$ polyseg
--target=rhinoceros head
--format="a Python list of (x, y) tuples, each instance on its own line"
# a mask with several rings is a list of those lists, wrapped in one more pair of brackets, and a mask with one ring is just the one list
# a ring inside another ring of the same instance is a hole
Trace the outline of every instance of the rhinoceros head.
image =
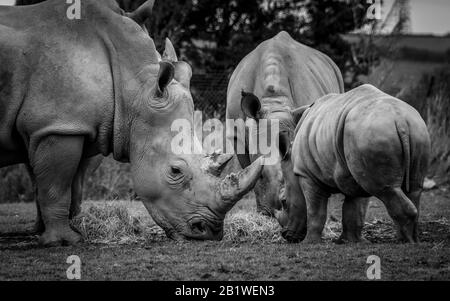
[[(298, 177), (294, 174), (293, 165), (291, 158), (291, 147), (295, 134), (293, 131), (283, 131), (279, 133), (279, 141), (278, 145), (280, 154), (282, 158), (280, 164), (283, 174), (284, 181), (285, 183), (281, 200), (281, 210), (274, 209), (274, 214), (279, 223), (282, 228), (282, 236), (287, 240), (291, 242), (297, 242), (303, 240), (306, 235), (307, 225), (307, 211), (305, 198), (300, 186)], [(300, 119), (302, 115), (309, 106), (304, 106), (292, 111), (292, 113), (296, 122)]]
[[(221, 239), (223, 235), (223, 222), (226, 212), (245, 194), (252, 189), (263, 168), (263, 159), (258, 160), (243, 171), (220, 178), (221, 171), (232, 157), (230, 155), (214, 154), (210, 156), (191, 154), (178, 154), (173, 151), (171, 143), (176, 133), (170, 130), (175, 121), (186, 120), (193, 125), (193, 101), (189, 88), (192, 72), (190, 66), (185, 62), (179, 61), (171, 42), (167, 39), (163, 55), (153, 55), (159, 58), (159, 62), (151, 64), (140, 72), (139, 76), (148, 78), (137, 85), (133, 103), (128, 105), (129, 116), (129, 131), (128, 153), (135, 190), (157, 224), (163, 228), (168, 236), (172, 238)], [(141, 16), (149, 11), (148, 3), (129, 16), (138, 23), (146, 19)]]
[[(261, 201), (265, 202), (265, 206), (270, 207), (272, 214), (276, 217), (283, 229), (283, 237), (290, 241), (298, 241), (303, 239), (306, 233), (306, 206), (303, 194), (300, 187), (298, 178), (294, 175), (292, 163), (290, 155), (291, 144), (295, 136), (295, 130), (297, 125), (301, 122), (301, 118), (310, 105), (303, 106), (292, 110), (289, 107), (278, 104), (283, 102), (275, 99), (271, 100), (265, 100), (265, 102), (271, 104), (269, 107), (263, 108), (258, 97), (251, 93), (247, 93), (242, 91), (241, 107), (245, 115), (250, 118), (257, 119), (276, 119), (279, 123), (279, 129), (277, 145), (279, 150), (280, 158), (279, 164), (264, 167), (264, 176), (271, 177), (271, 180), (266, 180), (265, 189), (270, 192)], [(283, 181), (283, 186), (276, 181), (278, 177), (274, 177), (275, 171), (282, 175)], [(270, 198), (266, 198), (269, 194)]]
[[(265, 98), (262, 102), (258, 97), (252, 93), (242, 91), (241, 96), (241, 109), (245, 116), (258, 122), (263, 119), (274, 121), (275, 119), (279, 124), (279, 132), (293, 132), (295, 127), (296, 120), (289, 107), (284, 105), (276, 96), (271, 99)], [(266, 165), (259, 183), (255, 188), (255, 193), (257, 194), (259, 203), (258, 206), (260, 210), (273, 216), (275, 211), (281, 209), (281, 196), (285, 185), (282, 170), (282, 165), (280, 161), (274, 164)], [(262, 155), (258, 147), (258, 153), (249, 156), (250, 161)], [(267, 132), (272, 131), (271, 124), (268, 122)], [(269, 104), (263, 107), (262, 103)], [(258, 128), (258, 132), (262, 129)], [(241, 163), (241, 165), (246, 165)]]

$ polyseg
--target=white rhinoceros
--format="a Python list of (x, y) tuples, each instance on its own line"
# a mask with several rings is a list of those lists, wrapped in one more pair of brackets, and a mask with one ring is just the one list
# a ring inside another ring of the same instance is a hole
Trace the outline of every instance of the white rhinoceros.
[(148, 1), (132, 13), (125, 13), (114, 0), (81, 0), (80, 19), (68, 14), (71, 4), (58, 0), (49, 0), (35, 5), (14, 7), (0, 6), (0, 167), (18, 163), (30, 164), (38, 189), (38, 202), (45, 229), (39, 240), (43, 245), (74, 244), (80, 240), (80, 235), (69, 227), (72, 184), (85, 160), (98, 154), (107, 155), (112, 154), (117, 161), (130, 162), (134, 187), (157, 224), (161, 226), (169, 237), (182, 237), (198, 239), (221, 239), (223, 235), (223, 221), (225, 214), (238, 199), (253, 187), (262, 170), (262, 159), (243, 171), (220, 179), (218, 175), (228, 161), (226, 155), (207, 158), (201, 155), (175, 154), (170, 143), (176, 134), (170, 130), (173, 122), (181, 119), (193, 122), (193, 103), (189, 88), (191, 70), (188, 64), (178, 60), (172, 45), (167, 39), (165, 52), (161, 59), (143, 24), (151, 13), (154, 1)]
[[(279, 120), (281, 132), (289, 128), (292, 132), (296, 126), (290, 111), (303, 105), (310, 104), (317, 99), (329, 93), (340, 93), (344, 91), (342, 76), (340, 70), (328, 56), (296, 41), (286, 32), (282, 31), (274, 37), (263, 42), (243, 59), (235, 69), (228, 85), (227, 98), (226, 118), (236, 120), (248, 118), (258, 119)], [(282, 185), (282, 175), (280, 164), (265, 165), (262, 177), (255, 186), (255, 191), (258, 211), (272, 216), (274, 208), (279, 209), (280, 205), (279, 199)], [(242, 168), (249, 166), (261, 154), (260, 150), (256, 155), (249, 154), (249, 140), (241, 128), (235, 129), (227, 128), (227, 139), (233, 144)], [(245, 149), (245, 153), (240, 152)]]
[(297, 109), (294, 113), (300, 117), (291, 151), (289, 151), (290, 140), (288, 135), (281, 135), (280, 151), (285, 155), (282, 163), (287, 174), (295, 173), (296, 177), (289, 178), (287, 185), (300, 185), (304, 195), (291, 193), (287, 195), (287, 205), (282, 212), (276, 214), (283, 227), (283, 236), (289, 241), (298, 241), (306, 237), (305, 242), (319, 242), (327, 216), (327, 205), (330, 194), (341, 193), (345, 195), (342, 213), (343, 232), (337, 242), (358, 242), (362, 240), (361, 233), (364, 223), (368, 197), (375, 196), (383, 202), (389, 214), (397, 225), (400, 239), (407, 242), (418, 242), (419, 202), (429, 161), (430, 147), (430, 140), (426, 124), (417, 111), (405, 102), (386, 94), (370, 85), (363, 85), (343, 94), (330, 94), (316, 101), (313, 105)]

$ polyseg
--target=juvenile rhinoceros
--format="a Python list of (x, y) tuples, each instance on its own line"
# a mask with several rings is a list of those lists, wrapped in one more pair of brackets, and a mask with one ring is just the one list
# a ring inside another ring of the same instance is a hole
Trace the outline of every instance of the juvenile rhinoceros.
[[(279, 120), (280, 131), (290, 127), (293, 132), (295, 126), (295, 122), (290, 112), (291, 110), (311, 103), (317, 99), (329, 93), (340, 93), (344, 91), (342, 76), (338, 68), (328, 56), (296, 41), (286, 32), (282, 31), (274, 37), (262, 43), (241, 61), (233, 73), (228, 86), (226, 118), (234, 120), (249, 118), (256, 119)], [(274, 208), (279, 209), (280, 188), (282, 187), (282, 175), (280, 163), (265, 166), (262, 176), (255, 187), (255, 191), (258, 211), (272, 216)], [(227, 139), (233, 144), (242, 168), (249, 166), (262, 153), (258, 147), (258, 154), (249, 154), (250, 146), (248, 136), (242, 128), (233, 129), (227, 128)]]
[(162, 60), (143, 25), (153, 8), (153, 1), (148, 1), (132, 13), (126, 14), (114, 0), (81, 0), (80, 18), (74, 17), (71, 5), (59, 0), (49, 0), (38, 5), (14, 7), (0, 6), (0, 167), (23, 162), (31, 166), (38, 188), (38, 201), (45, 228), (39, 240), (43, 245), (74, 244), (80, 240), (80, 235), (69, 227), (69, 209), (71, 205), (71, 186), (85, 160), (97, 154), (107, 155), (112, 154), (117, 161), (130, 162), (135, 189), (156, 222), (173, 238), (182, 237), (198, 239), (220, 239), (223, 234), (223, 219), (227, 210), (243, 195), (252, 188), (262, 169), (262, 159), (245, 170), (221, 179), (217, 176), (226, 164), (229, 157), (223, 156), (206, 157), (190, 155), (178, 155), (172, 151), (171, 142), (176, 133), (170, 131), (174, 120), (187, 120), (193, 123), (193, 103), (189, 88), (191, 70), (188, 64), (178, 60), (172, 45), (168, 39)]
[[(397, 225), (400, 239), (407, 242), (418, 242), (419, 201), (428, 164), (430, 149), (430, 139), (425, 123), (417, 111), (405, 102), (390, 96), (370, 85), (363, 85), (344, 94), (331, 94), (323, 97), (310, 106), (299, 108), (295, 113), (300, 117), (291, 151), (289, 151), (290, 138), (286, 133), (280, 136), (280, 150), (284, 157), (283, 164), (288, 174), (293, 171), (297, 177), (292, 177), (288, 180), (299, 182), (304, 194), (288, 194), (286, 210), (276, 214), (284, 227), (283, 236), (290, 241), (302, 240), (307, 232), (305, 242), (319, 242), (326, 219), (328, 198), (333, 193), (341, 193), (345, 195), (342, 213), (343, 232), (338, 242), (361, 242), (361, 231), (364, 224), (367, 197), (374, 196), (380, 199), (386, 207), (389, 214)], [(304, 226), (307, 218), (307, 230)]]

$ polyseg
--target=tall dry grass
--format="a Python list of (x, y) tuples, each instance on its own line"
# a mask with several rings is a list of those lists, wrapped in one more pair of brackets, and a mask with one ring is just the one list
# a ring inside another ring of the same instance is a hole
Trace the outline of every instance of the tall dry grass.
[(449, 121), (450, 113), (450, 98), (446, 97), (443, 92), (429, 98), (426, 114), (426, 119), (431, 141), (431, 156), (429, 176), (434, 178), (437, 183), (449, 183), (450, 167), (450, 125)]
[(410, 88), (408, 93), (401, 98), (417, 109), (427, 124), (431, 140), (431, 155), (430, 166), (428, 176), (433, 178), (438, 184), (449, 183), (450, 161), (450, 70), (450, 66), (446, 65), (430, 74), (425, 74), (419, 83), (414, 87)]
[[(103, 161), (101, 165), (92, 173), (86, 175), (84, 183), (84, 199), (96, 200), (115, 199), (129, 199), (133, 198), (132, 182), (130, 174), (130, 168), (128, 164), (116, 162), (110, 157), (106, 157)], [(26, 167), (22, 164), (11, 166), (0, 168), (0, 203), (29, 202), (34, 201), (34, 195), (32, 185)]]

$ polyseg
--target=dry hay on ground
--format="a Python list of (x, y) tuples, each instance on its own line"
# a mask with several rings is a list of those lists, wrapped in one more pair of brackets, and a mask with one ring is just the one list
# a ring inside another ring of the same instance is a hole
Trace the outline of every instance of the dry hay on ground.
[[(72, 226), (81, 233), (86, 242), (95, 243), (104, 243), (123, 244), (145, 242), (166, 239), (163, 230), (156, 225), (151, 219), (145, 216), (147, 213), (137, 206), (136, 202), (95, 203), (84, 204), (82, 214), (72, 221)], [(224, 241), (238, 242), (241, 241), (259, 242), (263, 241), (276, 242), (281, 240), (280, 231), (280, 227), (275, 219), (260, 215), (255, 210), (249, 209), (242, 209), (230, 213), (225, 220), (224, 225)]]
[[(154, 223), (140, 202), (117, 201), (112, 203), (98, 202), (85, 203), (82, 214), (74, 220), (72, 225), (82, 234), (86, 242), (94, 243), (121, 244), (143, 243), (167, 240), (163, 230)], [(281, 228), (275, 219), (258, 214), (254, 208), (244, 208), (230, 212), (227, 216), (224, 223), (224, 236), (223, 241), (232, 243), (245, 242), (255, 243), (259, 242), (278, 243), (285, 241), (281, 238)], [(374, 243), (392, 243), (396, 241), (395, 227), (389, 219), (380, 219), (376, 218), (367, 221), (364, 230), (364, 237)], [(435, 242), (447, 236), (450, 231), (450, 224), (446, 218), (422, 221), (420, 227), (422, 240)], [(330, 241), (338, 238), (342, 230), (341, 222), (331, 214), (323, 231), (324, 240)]]

